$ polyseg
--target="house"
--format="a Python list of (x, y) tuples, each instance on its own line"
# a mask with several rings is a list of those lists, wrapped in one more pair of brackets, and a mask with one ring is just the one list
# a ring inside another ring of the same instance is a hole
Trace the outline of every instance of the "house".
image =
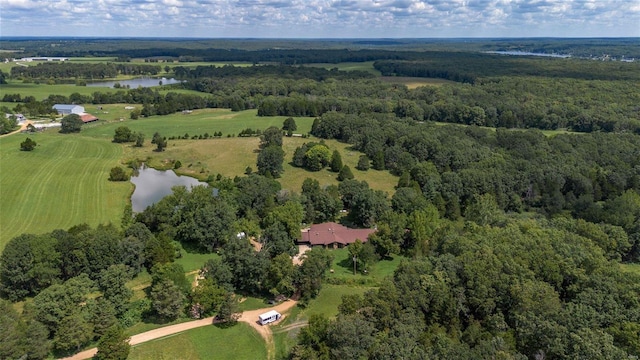
[(302, 232), (301, 240), (298, 242), (301, 244), (306, 244), (312, 246), (318, 246), (340, 248), (352, 243), (359, 239), (363, 242), (367, 241), (369, 235), (375, 231), (375, 229), (352, 229), (336, 223), (334, 222), (327, 222), (329, 223), (315, 224), (308, 229)]
[(258, 320), (261, 325), (265, 325), (276, 321), (280, 319), (281, 318), (281, 314), (274, 310), (269, 311), (269, 312), (259, 315), (259, 320)]
[(78, 114), (79, 115), (85, 113), (85, 110), (83, 106), (78, 105), (58, 104), (54, 104), (53, 109), (57, 111), (60, 115)]

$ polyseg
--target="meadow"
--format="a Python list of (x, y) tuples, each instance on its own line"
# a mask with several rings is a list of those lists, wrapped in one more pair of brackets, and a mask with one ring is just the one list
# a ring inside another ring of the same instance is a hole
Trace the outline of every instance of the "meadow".
[(19, 150), (19, 144), (28, 136), (23, 134), (18, 134), (0, 138), (0, 199), (0, 213), (4, 214), (0, 219), (0, 251), (11, 238), (23, 233), (42, 233), (83, 223), (93, 226), (110, 222), (118, 224), (129, 195), (133, 188), (130, 183), (116, 183), (108, 181), (109, 170), (120, 161), (123, 153), (122, 148), (107, 141), (101, 141), (81, 135), (62, 135), (53, 130), (42, 133), (28, 135), (38, 144), (34, 151), (24, 152)]

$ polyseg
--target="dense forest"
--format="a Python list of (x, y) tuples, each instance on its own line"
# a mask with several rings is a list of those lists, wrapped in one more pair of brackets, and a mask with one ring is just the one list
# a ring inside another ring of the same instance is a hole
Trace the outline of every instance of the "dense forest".
[[(405, 257), (393, 274), (363, 295), (344, 295), (337, 317), (312, 316), (297, 336), (296, 343), (283, 359), (487, 359), (627, 359), (640, 357), (640, 274), (622, 269), (640, 263), (640, 93), (638, 64), (570, 59), (511, 58), (485, 54), (400, 51), (389, 57), (382, 51), (254, 51), (229, 49), (227, 60), (250, 54), (260, 60), (299, 64), (309, 61), (344, 61), (377, 52), (375, 68), (387, 76), (440, 77), (451, 81), (446, 84), (413, 88), (384, 81), (368, 73), (285, 65), (175, 67), (173, 71), (183, 82), (171, 87), (200, 91), (198, 95), (142, 88), (64, 97), (53, 94), (44, 99), (4, 93), (3, 101), (17, 104), (13, 110), (30, 115), (47, 115), (54, 103), (141, 103), (141, 115), (148, 117), (201, 108), (257, 109), (258, 116), (311, 116), (315, 118), (308, 140), (294, 151), (292, 165), (312, 172), (328, 168), (338, 177), (338, 185), (321, 186), (317, 180), (306, 179), (300, 189), (282, 189), (277, 177), (283, 176), (283, 136), (296, 125), (292, 118), (280, 128), (259, 129), (258, 170), (234, 177), (210, 176), (205, 187), (176, 187), (171, 194), (136, 215), (127, 206), (120, 225), (76, 226), (43, 234), (24, 234), (9, 241), (0, 257), (0, 358), (39, 359), (73, 353), (101, 338), (142, 321), (156, 323), (214, 315), (233, 323), (237, 309), (237, 294), (268, 298), (299, 295), (302, 307), (319, 294), (334, 257), (330, 249), (313, 248), (299, 267), (290, 261), (303, 225), (335, 220), (349, 226), (376, 229), (364, 244), (348, 245), (360, 272), (395, 256)], [(359, 157), (358, 170), (386, 170), (399, 177), (393, 194), (371, 189), (364, 176), (356, 179), (323, 139), (343, 141)], [(217, 255), (200, 268), (205, 278), (193, 289), (177, 260), (185, 250)], [(125, 283), (145, 270), (152, 280), (143, 298), (134, 300)], [(55, 63), (43, 77), (64, 77)], [(257, 252), (246, 237), (253, 237), (263, 246)], [(125, 54), (154, 50), (108, 49)], [(20, 314), (10, 302), (25, 301)], [(539, 130), (574, 130), (547, 134)], [(559, 48), (537, 43), (551, 52)], [(194, 51), (210, 51), (202, 43)]]

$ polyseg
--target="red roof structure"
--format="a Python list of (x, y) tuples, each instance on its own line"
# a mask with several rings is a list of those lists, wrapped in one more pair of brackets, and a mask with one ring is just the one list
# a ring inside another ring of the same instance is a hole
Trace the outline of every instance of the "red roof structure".
[(315, 224), (310, 227), (308, 231), (303, 231), (302, 234), (301, 243), (308, 243), (312, 246), (317, 245), (338, 247), (342, 247), (355, 242), (359, 238), (363, 243), (367, 241), (368, 236), (376, 230), (372, 229), (352, 229), (336, 223), (334, 222), (327, 222), (329, 223)]
[(79, 115), (82, 121), (85, 123), (97, 121), (99, 120), (98, 118), (92, 115), (87, 113), (82, 113), (84, 114)]

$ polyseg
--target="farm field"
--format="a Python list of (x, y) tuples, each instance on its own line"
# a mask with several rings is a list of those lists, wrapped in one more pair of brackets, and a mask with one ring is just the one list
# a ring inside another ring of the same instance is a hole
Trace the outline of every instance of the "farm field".
[(316, 63), (306, 64), (303, 66), (314, 67), (318, 67), (327, 69), (331, 69), (336, 68), (342, 71), (365, 71), (373, 74), (380, 77), (380, 72), (373, 67), (374, 61), (369, 61), (367, 62), (353, 62), (331, 63)]
[(122, 155), (122, 149), (106, 141), (101, 141), (81, 135), (62, 135), (54, 130), (29, 136), (39, 144), (33, 152), (21, 152), (18, 145), (28, 136), (21, 134), (0, 138), (0, 198), (0, 213), (7, 215), (0, 217), (0, 251), (11, 238), (25, 232), (34, 233), (42, 233), (83, 223), (93, 226), (110, 222), (118, 224), (125, 204), (133, 186), (129, 183), (115, 183), (107, 181), (110, 169), (118, 163)]
[[(25, 232), (41, 233), (68, 227), (85, 222), (93, 226), (108, 222), (119, 223), (123, 209), (133, 188), (130, 183), (112, 183), (107, 180), (110, 168), (136, 158), (144, 160), (151, 166), (161, 168), (179, 159), (183, 165), (179, 172), (204, 179), (210, 175), (222, 174), (231, 177), (244, 174), (247, 165), (255, 170), (259, 137), (240, 138), (236, 137), (226, 138), (226, 134), (236, 134), (246, 127), (265, 129), (270, 126), (281, 126), (286, 117), (258, 117), (255, 110), (236, 112), (224, 109), (204, 109), (186, 115), (178, 114), (120, 121), (110, 120), (86, 125), (80, 134), (68, 135), (59, 134), (56, 130), (30, 135), (39, 145), (34, 152), (19, 152), (19, 144), (27, 137), (21, 133), (0, 139), (0, 153), (2, 157), (0, 179), (1, 213), (17, 215), (0, 219), (0, 250), (13, 237)], [(308, 177), (317, 179), (322, 185), (337, 184), (337, 175), (326, 169), (315, 173), (290, 165), (295, 148), (309, 141), (320, 141), (312, 138), (284, 137), (285, 173), (279, 180), (284, 188), (299, 192), (303, 181)], [(340, 151), (345, 164), (350, 166), (357, 180), (366, 180), (372, 188), (393, 193), (398, 178), (385, 171), (370, 170), (365, 172), (354, 169), (360, 153), (350, 150), (349, 145), (333, 140), (326, 140), (330, 149)], [(166, 151), (158, 154), (149, 143), (152, 134), (157, 131), (164, 136), (198, 135), (222, 130), (224, 138), (203, 140), (170, 140)], [(130, 144), (118, 145), (111, 142), (116, 128), (123, 125), (144, 133), (147, 139), (144, 148), (134, 148)], [(124, 104), (104, 105), (102, 111), (89, 105), (86, 110), (102, 117), (107, 116), (111, 119), (125, 116)], [(310, 131), (313, 118), (296, 118), (299, 134)]]
[(267, 352), (265, 342), (255, 330), (245, 323), (239, 323), (229, 328), (221, 328), (214, 326), (207, 326), (191, 330), (169, 337), (145, 343), (132, 347), (128, 360), (134, 360), (153, 359), (214, 360), (218, 359), (222, 360), (233, 359), (242, 360), (267, 359)]

